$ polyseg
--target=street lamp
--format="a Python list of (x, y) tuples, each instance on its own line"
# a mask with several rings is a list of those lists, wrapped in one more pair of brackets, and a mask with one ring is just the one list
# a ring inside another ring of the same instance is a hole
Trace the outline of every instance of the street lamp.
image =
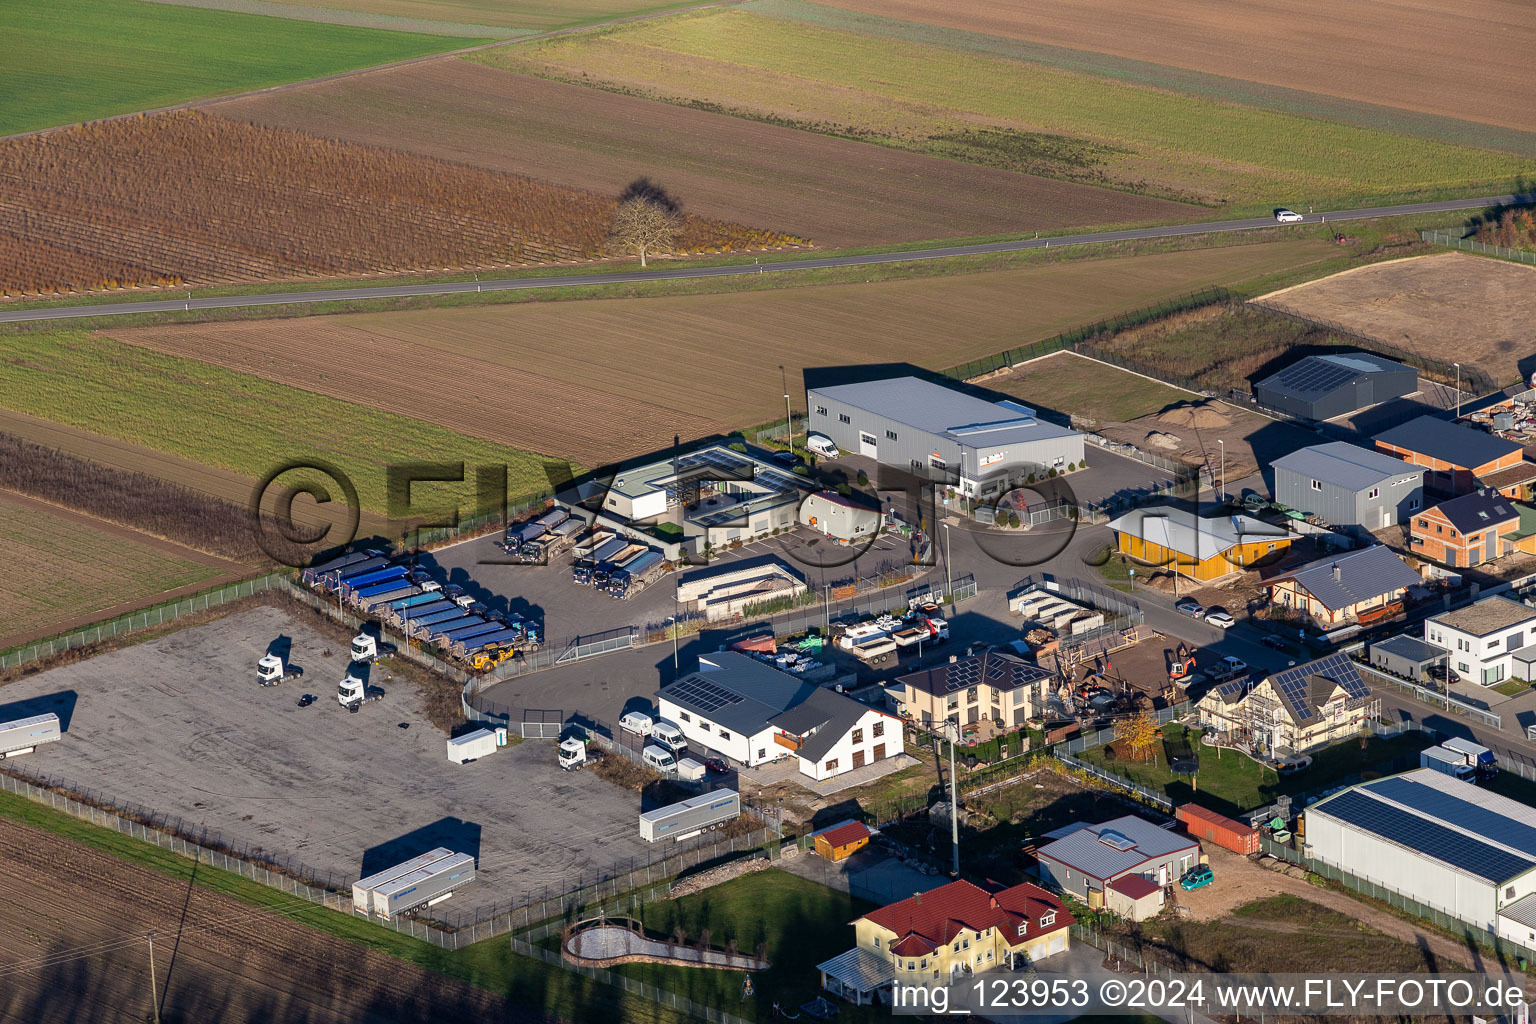
[(673, 615), (666, 620), (671, 626), (672, 635), (674, 650), (674, 680), (676, 680), (679, 674), (678, 631), (679, 633), (677, 616)]
[(1225, 504), (1225, 460), (1224, 439), (1218, 439), (1218, 443), (1220, 447), (1220, 460), (1221, 502)]
[(791, 452), (793, 451), (793, 442), (792, 419), (790, 400), (790, 395), (786, 392), (783, 397), (786, 403), (786, 430), (788, 445)]
[(945, 719), (947, 737), (949, 741), (950, 774), (949, 778), (952, 851), (952, 877), (958, 879), (959, 875), (958, 808), (958, 792), (955, 756), (955, 745), (960, 729), (958, 718)]
[(1460, 416), (1461, 397), (1460, 378), (1460, 366), (1459, 362), (1452, 363), (1456, 369), (1456, 419), (1459, 420)]
[(946, 583), (946, 593), (952, 601), (954, 596), (952, 580), (952, 570), (951, 557), (952, 553), (950, 523), (944, 523), (946, 547), (945, 561)]

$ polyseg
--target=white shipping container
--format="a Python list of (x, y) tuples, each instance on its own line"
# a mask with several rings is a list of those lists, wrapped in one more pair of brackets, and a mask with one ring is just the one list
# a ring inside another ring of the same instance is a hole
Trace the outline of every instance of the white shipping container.
[(56, 714), (49, 713), (0, 724), (0, 756), (10, 756), (32, 751), (39, 744), (61, 740), (60, 722)]
[(473, 855), (461, 853), (436, 861), (428, 866), (399, 877), (375, 889), (373, 899), (373, 911), (376, 917), (389, 918), (444, 896), (455, 889), (475, 880), (476, 875)]
[(679, 778), (688, 781), (698, 781), (704, 778), (707, 770), (704, 764), (690, 757), (684, 758), (678, 762), (677, 771)]
[(486, 756), (495, 752), (503, 741), (498, 741), (498, 733), (487, 729), (480, 729), (456, 738), (451, 738), (446, 741), (447, 756), (450, 761), (460, 764)]
[(446, 848), (439, 848), (361, 879), (353, 885), (353, 908), (356, 913), (368, 914), (372, 908), (372, 895), (373, 891), (402, 876), (413, 872), (454, 855), (452, 851)]

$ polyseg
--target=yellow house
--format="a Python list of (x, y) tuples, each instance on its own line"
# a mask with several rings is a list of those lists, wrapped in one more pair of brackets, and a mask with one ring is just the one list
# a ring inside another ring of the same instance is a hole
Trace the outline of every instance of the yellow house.
[(1187, 510), (1168, 505), (1139, 508), (1108, 523), (1116, 535), (1118, 552), (1154, 569), (1168, 568), (1192, 580), (1207, 582), (1217, 580), (1276, 556), (1287, 548), (1295, 537), (1285, 527), (1272, 525), (1247, 515), (1231, 514), (1204, 519)]
[(960, 977), (1000, 968), (1014, 968), (1067, 950), (1073, 918), (1058, 898), (1043, 888), (1028, 883), (992, 890), (960, 880), (874, 911), (855, 921), (856, 947), (818, 966), (824, 989), (858, 1004), (888, 1001), (892, 984), (923, 986), (947, 984)]
[(1278, 756), (1297, 753), (1360, 735), (1361, 729), (1380, 715), (1381, 699), (1374, 696), (1347, 654), (1332, 654), (1302, 665), (1286, 668), (1256, 683), (1248, 679), (1234, 680), (1208, 692), (1197, 705), (1200, 727), (1224, 734), (1229, 740), (1246, 744), (1258, 756)]

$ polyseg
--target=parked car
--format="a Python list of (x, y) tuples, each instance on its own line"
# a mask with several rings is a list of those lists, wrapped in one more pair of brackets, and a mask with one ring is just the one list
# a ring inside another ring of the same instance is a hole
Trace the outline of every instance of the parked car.
[(1214, 882), (1214, 875), (1209, 865), (1201, 864), (1188, 870), (1182, 877), (1179, 884), (1185, 891), (1189, 891), (1210, 885)]
[(729, 765), (723, 759), (716, 757), (708, 757), (704, 759), (704, 763), (707, 770), (720, 774), (727, 774), (730, 770)]
[(1278, 223), (1298, 223), (1303, 221), (1303, 216), (1295, 212), (1288, 209), (1280, 209), (1275, 212), (1275, 218)]
[(1260, 641), (1263, 645), (1278, 651), (1287, 651), (1288, 645), (1280, 638), (1271, 634), (1265, 634)]
[(1178, 611), (1196, 618), (1202, 618), (1204, 611), (1203, 607), (1198, 602), (1191, 598), (1186, 598), (1176, 603), (1175, 607)]
[(1205, 621), (1222, 629), (1230, 628), (1235, 622), (1233, 616), (1222, 608), (1208, 609), (1204, 615)]
[(788, 468), (792, 468), (800, 464), (802, 461), (798, 455), (792, 451), (777, 451), (771, 456), (771, 460)]
[(1290, 757), (1276, 763), (1274, 767), (1278, 774), (1287, 775), (1296, 773), (1310, 766), (1314, 760), (1308, 754)]
[(299, 698), (296, 703), (298, 707), (303, 708), (310, 706), (315, 703), (317, 699), (316, 695), (306, 693)]
[(1225, 656), (1216, 667), (1210, 670), (1209, 674), (1214, 681), (1223, 682), (1244, 676), (1248, 671), (1248, 666), (1246, 662), (1234, 656)]

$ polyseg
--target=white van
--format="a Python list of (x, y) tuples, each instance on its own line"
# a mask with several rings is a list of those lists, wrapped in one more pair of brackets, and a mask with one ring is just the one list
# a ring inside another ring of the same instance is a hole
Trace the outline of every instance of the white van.
[(687, 750), (687, 743), (686, 738), (680, 728), (674, 724), (663, 719), (659, 719), (654, 723), (649, 737), (657, 743), (669, 749), (675, 755), (679, 755)]
[(642, 759), (645, 764), (664, 774), (672, 774), (676, 772), (678, 765), (677, 760), (672, 753), (664, 747), (654, 744), (649, 744), (642, 750)]
[(651, 735), (654, 723), (650, 715), (637, 711), (632, 711), (624, 714), (620, 719), (619, 723), (621, 730), (638, 735), (643, 738)]
[(817, 434), (809, 434), (805, 443), (806, 450), (820, 457), (828, 459), (835, 459), (840, 454), (839, 450), (831, 440), (823, 435)]

